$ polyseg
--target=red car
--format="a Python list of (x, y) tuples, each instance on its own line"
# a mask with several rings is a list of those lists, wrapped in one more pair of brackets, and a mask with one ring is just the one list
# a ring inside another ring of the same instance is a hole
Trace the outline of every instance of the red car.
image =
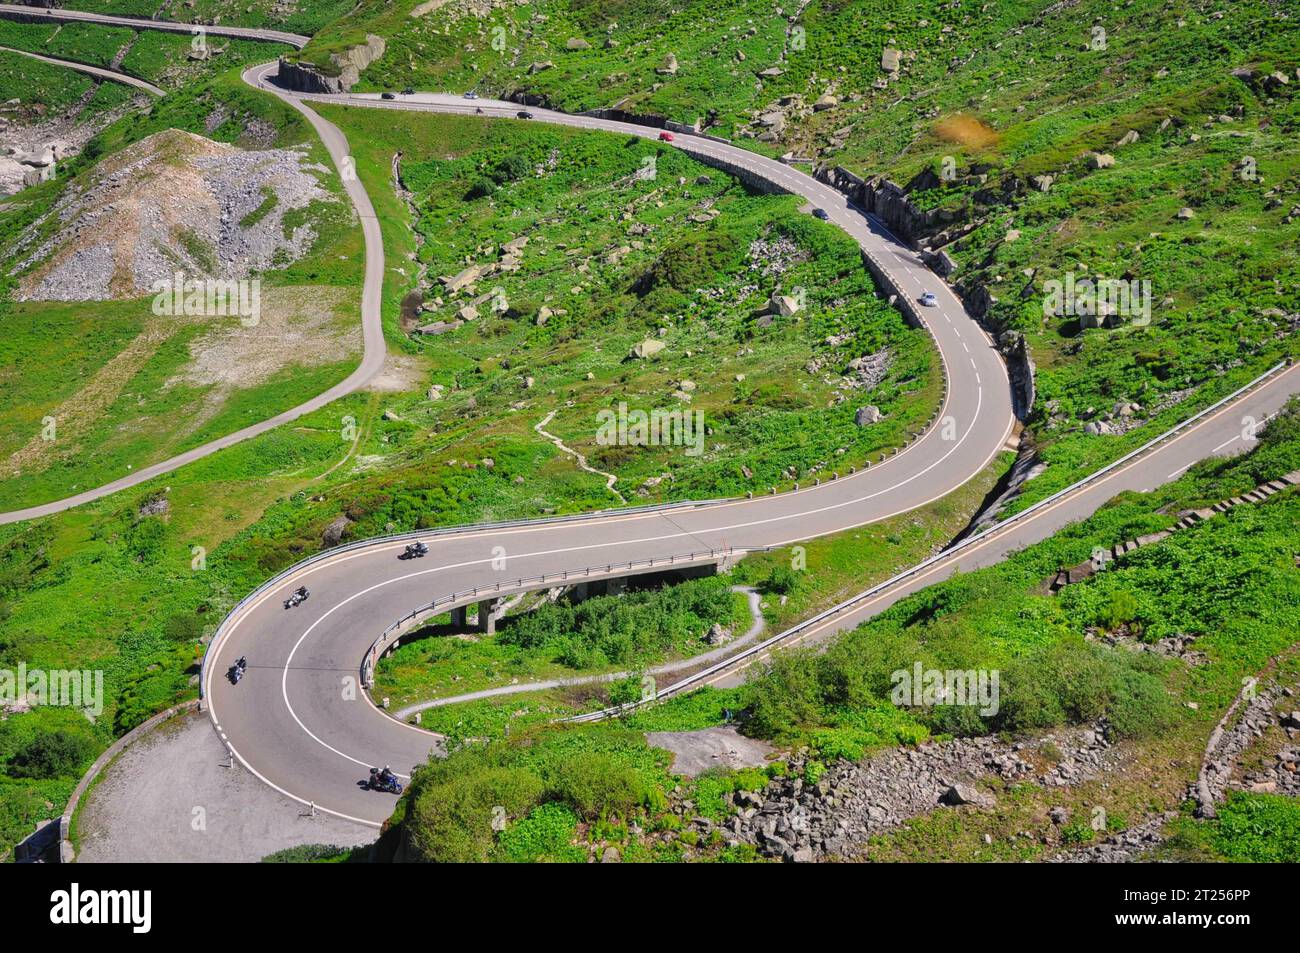
[(659, 140), (666, 142), (673, 142), (675, 137), (671, 132), (665, 131), (661, 131), (658, 136)]

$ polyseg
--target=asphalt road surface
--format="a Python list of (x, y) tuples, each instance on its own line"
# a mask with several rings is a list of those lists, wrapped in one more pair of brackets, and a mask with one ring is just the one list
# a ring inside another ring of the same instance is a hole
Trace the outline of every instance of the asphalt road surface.
[[(908, 248), (847, 203), (843, 195), (791, 167), (732, 146), (692, 136), (677, 136), (673, 146), (732, 165), (810, 201), (880, 261), (903, 291), (915, 297), (928, 290), (937, 294), (937, 306), (920, 309), (942, 355), (948, 389), (936, 425), (900, 453), (857, 473), (792, 492), (690, 507), (601, 515), (576, 521), (551, 521), (510, 528), (473, 528), (437, 539), (423, 560), (398, 561), (405, 542), (381, 541), (305, 567), (274, 590), (263, 593), (229, 619), (210, 650), (204, 688), (212, 721), (242, 763), (278, 790), (350, 819), (379, 823), (392, 809), (391, 797), (358, 788), (371, 766), (390, 764), (403, 775), (425, 759), (437, 740), (428, 733), (394, 720), (374, 706), (359, 685), (359, 668), (371, 644), (388, 623), (441, 595), (532, 576), (712, 550), (747, 550), (807, 539), (903, 513), (946, 495), (980, 472), (1007, 443), (1014, 422), (1008, 378), (995, 346), (951, 292)], [(516, 104), (425, 94), (384, 101), (378, 95), (300, 96), (273, 86), (274, 63), (248, 70), (246, 79), (303, 109), (311, 101), (341, 102), (364, 107), (471, 113), (515, 121)], [(535, 120), (653, 138), (658, 129), (534, 109)], [(234, 687), (222, 675), (240, 654), (249, 657), (250, 675)], [(345, 145), (334, 126), (313, 119), (338, 163)], [(313, 597), (297, 608), (285, 610), (281, 602), (297, 585), (308, 585)]]
[(66, 68), (89, 75), (118, 82), (141, 90), (159, 97), (165, 95), (165, 91), (151, 83), (120, 71), (50, 57), (28, 51), (8, 47), (0, 46), (0, 51), (21, 55), (46, 63)]

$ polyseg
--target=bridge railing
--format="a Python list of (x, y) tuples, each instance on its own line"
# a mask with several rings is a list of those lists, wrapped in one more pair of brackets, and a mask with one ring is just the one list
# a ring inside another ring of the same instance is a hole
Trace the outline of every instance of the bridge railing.
[(380, 658), (399, 645), (395, 636), (401, 629), (420, 617), (428, 617), (484, 599), (506, 594), (511, 595), (554, 586), (582, 582), (592, 579), (607, 579), (662, 569), (667, 570), (677, 567), (706, 565), (757, 550), (726, 547), (642, 559), (522, 577), (512, 581), (464, 589), (435, 599), (413, 610), (387, 627), (368, 649), (361, 666), (362, 682), (368, 687), (373, 685), (373, 672)]
[(1106, 466), (983, 531), (974, 535), (870, 588), (800, 623), (671, 685), (647, 698), (563, 719), (567, 722), (591, 722), (625, 714), (698, 686), (743, 661), (757, 656), (840, 615), (850, 612), (886, 591), (946, 561), (951, 561), (970, 548), (1027, 520), (1033, 515), (1137, 460), (1274, 377), (1294, 363), (1288, 360), (1279, 363), (1248, 383)]
[(688, 501), (619, 508), (558, 516), (502, 521), (418, 530), (360, 540), (323, 550), (281, 571), (248, 594), (226, 615), (210, 642), (202, 662), (200, 678), (200, 695), (205, 694), (209, 659), (215, 657), (228, 634), (233, 620), (247, 607), (271, 591), (283, 585), (303, 570), (321, 561), (333, 558), (339, 554), (374, 547), (454, 536), (459, 534), (572, 523), (612, 516), (645, 515), (699, 508), (735, 501), (725, 497), (702, 501)]

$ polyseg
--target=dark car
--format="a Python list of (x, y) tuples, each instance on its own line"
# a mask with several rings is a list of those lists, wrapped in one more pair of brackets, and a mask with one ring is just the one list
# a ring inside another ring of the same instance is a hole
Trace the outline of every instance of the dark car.
[(824, 221), (828, 220), (829, 216), (825, 209), (819, 208), (815, 208), (812, 214), (817, 218)]
[(403, 95), (409, 96), (415, 94), (413, 87), (407, 86), (403, 91)]
[(396, 98), (395, 94), (391, 92), (381, 92), (381, 98), (385, 100), (392, 100)]
[(516, 113), (519, 119), (530, 119), (534, 118), (534, 114), (530, 111), (522, 110)]

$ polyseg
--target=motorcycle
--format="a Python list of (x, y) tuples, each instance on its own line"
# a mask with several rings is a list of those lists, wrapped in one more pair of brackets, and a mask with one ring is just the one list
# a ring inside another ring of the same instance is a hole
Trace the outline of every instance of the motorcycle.
[(383, 777), (379, 769), (371, 767), (368, 787), (373, 790), (401, 795), (404, 789), (402, 784), (397, 780), (396, 776)]
[(310, 593), (306, 587), (302, 586), (297, 589), (289, 598), (284, 601), (284, 607), (286, 610), (301, 604), (309, 597)]
[(247, 667), (246, 657), (242, 656), (228, 670), (227, 676), (232, 685), (237, 685), (244, 675)]
[(420, 558), (428, 554), (429, 550), (428, 546), (422, 542), (415, 542), (417, 543), (406, 545), (404, 552), (398, 557), (402, 559)]

